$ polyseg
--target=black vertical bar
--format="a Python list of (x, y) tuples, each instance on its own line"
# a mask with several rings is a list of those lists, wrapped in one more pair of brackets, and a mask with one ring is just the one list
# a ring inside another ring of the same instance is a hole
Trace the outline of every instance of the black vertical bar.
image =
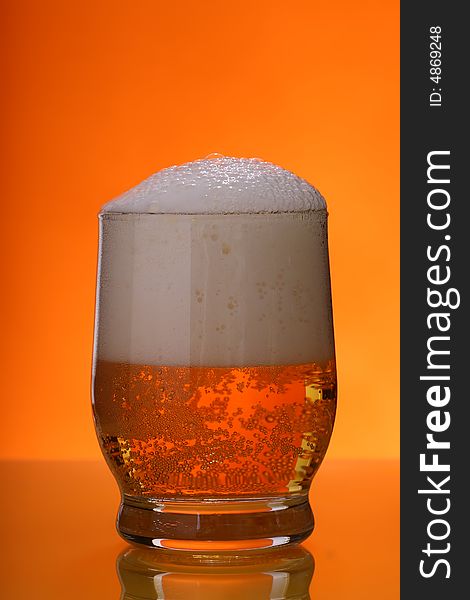
[[(469, 590), (470, 564), (467, 559), (470, 502), (469, 493), (470, 430), (469, 411), (470, 397), (465, 378), (470, 376), (468, 281), (470, 277), (470, 196), (464, 185), (470, 169), (467, 145), (469, 116), (465, 90), (469, 88), (469, 25), (463, 14), (467, 3), (431, 0), (401, 3), (401, 596), (402, 600), (422, 598), (429, 600), (467, 597)], [(450, 465), (450, 471), (424, 471), (420, 465), (420, 454), (427, 465), (435, 460), (441, 465)], [(428, 299), (428, 288), (441, 293), (444, 302), (454, 306), (431, 307), (430, 303), (439, 304), (439, 296), (435, 293)], [(433, 448), (427, 434), (432, 434), (432, 440), (450, 443), (450, 448)], [(429, 161), (451, 169), (435, 168), (427, 175)], [(449, 350), (450, 354), (429, 354), (429, 343), (432, 350)], [(439, 385), (439, 398), (428, 389)], [(445, 387), (449, 387), (450, 399), (445, 405)], [(445, 206), (450, 197), (449, 205), (441, 210), (428, 204)], [(421, 377), (450, 377), (432, 380)], [(429, 392), (434, 405), (428, 401)]]

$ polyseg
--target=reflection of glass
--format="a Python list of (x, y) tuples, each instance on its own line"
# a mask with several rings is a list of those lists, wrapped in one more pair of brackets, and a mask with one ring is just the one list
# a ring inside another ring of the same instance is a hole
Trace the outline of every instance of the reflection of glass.
[(308, 600), (310, 597), (308, 592), (314, 569), (313, 555), (301, 547), (292, 546), (278, 549), (265, 550), (261, 553), (207, 555), (169, 551), (164, 553), (142, 549), (129, 549), (123, 552), (118, 559), (117, 567), (122, 589), (121, 600), (282, 600)]
[(308, 501), (308, 487), (325, 454), (332, 431), (336, 402), (336, 383), (326, 227), (327, 215), (323, 199), (309, 184), (286, 171), (258, 160), (217, 158), (163, 171), (105, 207), (100, 216), (100, 252), (94, 368), (94, 411), (100, 444), (123, 493), (118, 523), (119, 532), (129, 541), (166, 548), (193, 550), (230, 550), (268, 547), (301, 541), (313, 530), (313, 517)]

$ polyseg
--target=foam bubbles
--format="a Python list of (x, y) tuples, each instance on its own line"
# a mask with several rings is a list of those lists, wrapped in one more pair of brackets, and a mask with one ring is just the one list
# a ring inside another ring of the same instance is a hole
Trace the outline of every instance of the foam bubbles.
[(236, 158), (213, 154), (203, 159), (164, 169), (152, 175), (133, 188), (103, 206), (101, 213), (176, 214), (223, 214), (296, 212), (326, 210), (325, 200), (317, 190), (306, 181), (293, 173), (271, 163), (255, 158)]
[(160, 171), (104, 207), (100, 217), (100, 250), (96, 347), (96, 356), (109, 361), (135, 364), (181, 366), (232, 366), (291, 365), (326, 361), (334, 357), (327, 241), (327, 214), (323, 198), (310, 184), (280, 167), (255, 159), (228, 158), (217, 156)]

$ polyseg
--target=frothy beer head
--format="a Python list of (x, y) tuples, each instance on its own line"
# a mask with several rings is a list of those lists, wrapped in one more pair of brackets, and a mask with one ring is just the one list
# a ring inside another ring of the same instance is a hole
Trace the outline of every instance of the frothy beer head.
[(253, 158), (235, 158), (218, 156), (214, 158), (199, 160), (159, 171), (116, 199), (103, 206), (102, 213), (197, 214), (230, 214), (253, 213), (296, 212), (327, 209), (325, 201), (319, 192), (306, 181), (279, 166)]
[(329, 276), (325, 201), (316, 189), (304, 180), (278, 166), (255, 159), (217, 157), (193, 162), (160, 171), (103, 207), (100, 216), (100, 254), (96, 356), (104, 360), (152, 365), (211, 366), (289, 365), (329, 360), (334, 356)]

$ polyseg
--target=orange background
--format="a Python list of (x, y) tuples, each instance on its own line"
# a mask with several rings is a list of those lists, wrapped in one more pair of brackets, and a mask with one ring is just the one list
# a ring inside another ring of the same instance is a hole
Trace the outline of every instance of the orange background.
[(320, 1), (237, 0), (160, 2), (156, 0), (116, 1), (11, 0), (1, 2), (2, 138), (1, 293), (3, 390), (0, 458), (92, 458), (100, 455), (93, 428), (90, 404), (90, 379), (97, 244), (97, 212), (100, 205), (160, 168), (218, 152), (228, 155), (262, 157), (300, 174), (320, 189), (328, 201), (330, 216), (330, 249), (339, 382), (338, 416), (329, 457), (394, 457), (398, 455), (399, 397), (398, 373), (399, 83), (399, 0), (379, 2), (338, 0)]

